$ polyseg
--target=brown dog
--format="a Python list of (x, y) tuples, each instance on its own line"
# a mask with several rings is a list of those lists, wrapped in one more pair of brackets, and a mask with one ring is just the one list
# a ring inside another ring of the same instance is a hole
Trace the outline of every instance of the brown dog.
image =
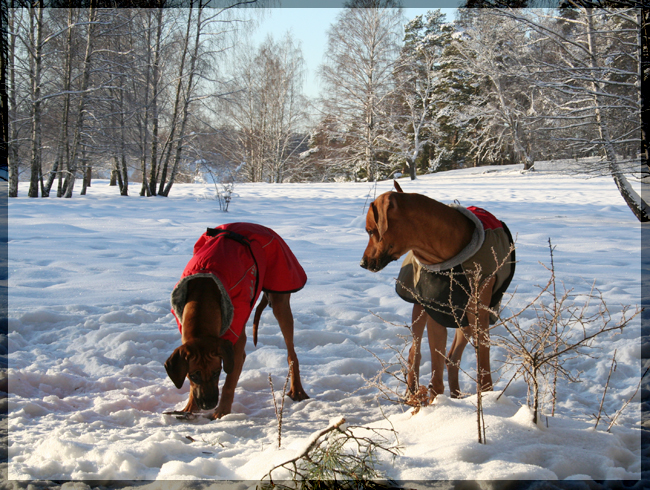
[[(257, 308), (254, 320), (254, 338), (256, 344), (259, 319), (263, 309), (270, 303), (286, 343), (291, 377), (289, 396), (297, 401), (309, 398), (301, 384), (298, 359), (294, 347), (293, 337), (294, 325), (289, 296), (304, 286), (306, 279), (303, 269), (284, 241), (270, 229), (249, 223), (235, 223), (208, 230), (195, 244), (194, 255), (172, 293), (172, 310), (178, 321), (182, 343), (165, 362), (166, 371), (177, 388), (181, 388), (186, 377), (190, 380), (190, 393), (188, 403), (182, 411), (169, 413), (185, 415), (201, 410), (216, 409), (210, 418), (217, 419), (231, 412), (235, 391), (245, 358), (246, 336), (244, 326), (260, 293), (264, 290), (264, 296)], [(219, 397), (219, 380), (222, 366), (227, 375)]]
[[(414, 304), (412, 315), (414, 341), (409, 353), (408, 390), (414, 394), (419, 379), (420, 349), (422, 336), (426, 326), (431, 353), (432, 377), (429, 386), (431, 399), (444, 392), (443, 371), (446, 364), (451, 397), (457, 397), (461, 394), (458, 380), (459, 364), (468, 339), (476, 339), (474, 328), (477, 324), (479, 337), (479, 383), (484, 391), (492, 390), (488, 337), (491, 309), (497, 307), (514, 274), (514, 252), (511, 235), (504, 224), (482, 209), (446, 205), (420, 194), (404, 193), (395, 181), (396, 192), (388, 192), (381, 195), (372, 203), (366, 217), (366, 230), (370, 238), (360, 265), (373, 272), (381, 270), (389, 263), (410, 252), (403, 264), (396, 286), (398, 294), (404, 299)], [(476, 269), (478, 264), (481, 269), (481, 286), (478, 294), (479, 306), (475, 305), (467, 293), (471, 288), (468, 283), (460, 283), (454, 288), (455, 281), (468, 281), (466, 272)], [(447, 335), (446, 328), (457, 328), (450, 350), (445, 358)], [(456, 307), (450, 307), (450, 297)]]

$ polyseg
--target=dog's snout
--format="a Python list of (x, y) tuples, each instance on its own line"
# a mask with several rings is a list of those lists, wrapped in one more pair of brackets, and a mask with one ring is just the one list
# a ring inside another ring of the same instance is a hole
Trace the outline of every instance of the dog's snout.
[(360, 262), (359, 266), (367, 270), (368, 266), (368, 262), (366, 258), (364, 256)]
[(218, 402), (218, 397), (214, 398), (212, 398), (208, 399), (204, 398), (200, 400), (197, 400), (197, 405), (198, 403), (200, 409), (203, 410), (210, 410), (216, 407)]

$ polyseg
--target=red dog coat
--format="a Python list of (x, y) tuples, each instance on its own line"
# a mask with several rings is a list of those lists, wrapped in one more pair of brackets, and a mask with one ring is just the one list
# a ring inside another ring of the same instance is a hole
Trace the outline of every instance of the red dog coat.
[(239, 337), (261, 292), (292, 293), (303, 288), (307, 280), (307, 276), (296, 258), (282, 238), (272, 230), (260, 225), (249, 223), (231, 223), (207, 230), (195, 243), (193, 255), (171, 295), (172, 312), (182, 333), (182, 325), (180, 321), (187, 298), (187, 285), (190, 280), (197, 277), (210, 277), (214, 279), (222, 294), (222, 327), (220, 337), (235, 343)]

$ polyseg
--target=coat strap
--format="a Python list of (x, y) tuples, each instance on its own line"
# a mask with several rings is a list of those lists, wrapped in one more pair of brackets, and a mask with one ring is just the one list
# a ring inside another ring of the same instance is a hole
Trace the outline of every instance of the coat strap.
[[(222, 236), (234, 240), (247, 247), (254, 262), (255, 266), (255, 292), (257, 292), (259, 288), (259, 267), (254, 253), (253, 253), (250, 240), (245, 236), (227, 229), (207, 228), (206, 235), (209, 237), (217, 237)], [(255, 293), (251, 299), (250, 307), (253, 308), (255, 303), (256, 295)]]

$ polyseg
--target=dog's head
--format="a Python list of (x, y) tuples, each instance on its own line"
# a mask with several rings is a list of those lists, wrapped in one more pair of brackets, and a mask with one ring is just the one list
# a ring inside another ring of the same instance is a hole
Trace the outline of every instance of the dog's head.
[(222, 369), (227, 373), (233, 372), (234, 364), (234, 352), (232, 343), (227, 340), (218, 339), (210, 340), (201, 339), (187, 342), (176, 349), (164, 364), (166, 371), (177, 388), (182, 388), (186, 376), (190, 382), (190, 388), (193, 398), (200, 409), (205, 410), (213, 409), (217, 405), (219, 398), (218, 382)]
[(393, 219), (398, 211), (398, 194), (402, 191), (396, 183), (397, 192), (387, 192), (379, 196), (370, 206), (366, 218), (366, 230), (369, 236), (369, 241), (359, 266), (374, 272), (380, 271), (389, 263), (396, 260), (406, 252), (402, 235), (401, 225), (398, 219)]

